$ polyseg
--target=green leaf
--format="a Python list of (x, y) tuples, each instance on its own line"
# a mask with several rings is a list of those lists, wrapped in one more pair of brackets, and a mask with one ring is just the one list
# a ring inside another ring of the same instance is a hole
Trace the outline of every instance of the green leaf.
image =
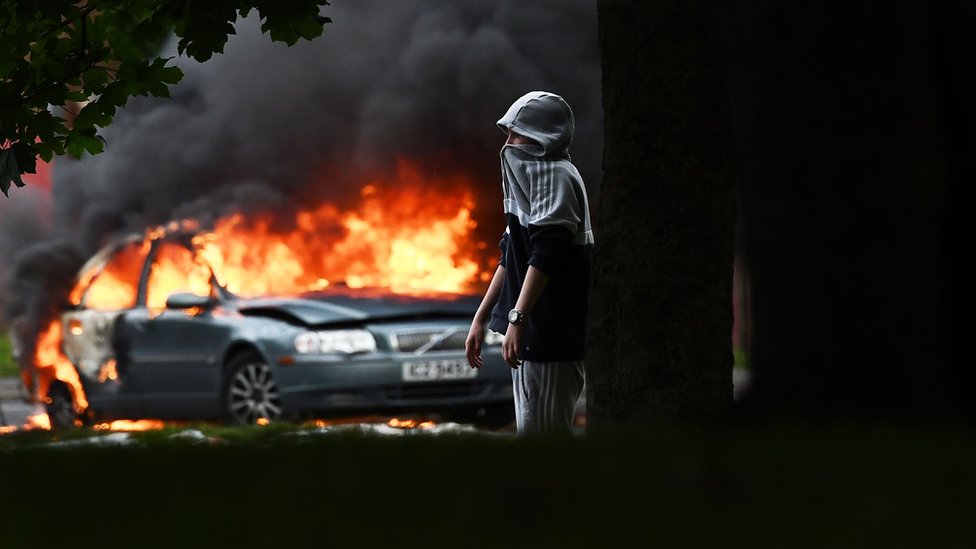
[(184, 74), (180, 68), (175, 66), (169, 67), (162, 67), (158, 72), (160, 76), (160, 80), (168, 84), (176, 84), (182, 80)]
[(92, 154), (97, 154), (103, 151), (105, 142), (96, 135), (93, 128), (73, 129), (65, 138), (66, 151), (72, 156), (80, 159), (84, 152)]
[(30, 144), (22, 142), (16, 142), (11, 147), (19, 169), (19, 173), (28, 173), (32, 174), (36, 173), (36, 150), (34, 146)]
[[(112, 114), (114, 114), (114, 108), (120, 107), (125, 105), (129, 96), (126, 82), (122, 81), (116, 81), (106, 86), (99, 97), (97, 101), (101, 106), (102, 112)], [(109, 106), (113, 107), (110, 111)]]
[(2, 149), (0, 152), (0, 190), (5, 196), (9, 196), (8, 191), (12, 182), (18, 187), (23, 187), (24, 184), (21, 178), (15, 153), (10, 149)]
[[(0, 56), (0, 81), (5, 81), (9, 78), (9, 74), (13, 71), (16, 66), (16, 59), (11, 59), (6, 55)], [(0, 42), (0, 51), (8, 51), (12, 49), (10, 44), (5, 39)]]
[(94, 154), (100, 153), (104, 150), (105, 140), (99, 136), (98, 136), (95, 128), (78, 129), (81, 141), (89, 153)]
[(77, 128), (85, 128), (98, 126), (105, 127), (111, 123), (115, 109), (113, 105), (100, 105), (98, 100), (85, 106), (74, 120), (74, 126)]
[(62, 155), (65, 153), (64, 146), (64, 142), (63, 138), (46, 141), (39, 141), (34, 145), (39, 157), (46, 162), (50, 162), (55, 155)]
[(295, 22), (295, 29), (301, 37), (307, 40), (311, 40), (321, 35), (324, 30), (324, 24), (316, 18), (304, 18)]
[(82, 78), (86, 90), (90, 91), (94, 91), (102, 88), (108, 84), (108, 74), (106, 70), (98, 67), (95, 67), (83, 73)]
[(216, 22), (220, 26), (202, 30), (195, 25), (187, 30), (187, 35), (178, 41), (178, 49), (179, 53), (185, 53), (197, 61), (202, 62), (209, 60), (214, 53), (222, 53), (226, 44), (229, 35), (236, 35), (236, 30), (230, 22)]
[(64, 140), (65, 146), (65, 152), (76, 159), (80, 159), (85, 150), (84, 146), (76, 133), (72, 132), (67, 135)]
[(166, 66), (166, 63), (173, 58), (156, 58), (150, 65), (145, 75), (146, 82), (151, 84), (150, 93), (156, 96), (170, 97), (167, 84), (176, 84), (182, 79), (183, 75), (182, 70), (174, 66)]
[(8, 191), (11, 181), (7, 176), (7, 166), (9, 159), (13, 154), (9, 149), (0, 149), (0, 191), (2, 191), (5, 196), (9, 196)]
[(324, 25), (330, 19), (319, 16), (319, 6), (328, 2), (280, 2), (272, 0), (256, 0), (257, 8), (263, 20), (261, 28), (263, 32), (268, 33), (273, 41), (280, 41), (293, 46), (300, 38), (311, 39), (322, 34)]
[(87, 100), (89, 96), (82, 91), (72, 91), (65, 94), (65, 99), (69, 101), (79, 102), (83, 102)]
[(200, 62), (210, 59), (214, 53), (222, 52), (227, 41), (228, 35), (236, 34), (233, 24), (237, 19), (238, 15), (237, 6), (241, 2), (233, 0), (210, 0), (206, 2), (188, 2), (184, 4), (180, 19), (175, 20), (174, 32), (180, 39), (178, 43), (178, 51), (186, 54)]
[(51, 141), (55, 139), (57, 135), (64, 135), (68, 131), (64, 124), (64, 120), (60, 117), (52, 115), (49, 111), (45, 110), (33, 114), (27, 121), (25, 128), (21, 137), (21, 141), (31, 142), (36, 137), (41, 139), (41, 141)]

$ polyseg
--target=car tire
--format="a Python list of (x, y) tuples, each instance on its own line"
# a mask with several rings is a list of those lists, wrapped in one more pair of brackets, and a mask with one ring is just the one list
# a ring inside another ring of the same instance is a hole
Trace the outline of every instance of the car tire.
[(58, 381), (53, 381), (48, 390), (48, 396), (45, 407), (50, 423), (51, 429), (55, 430), (74, 429), (77, 425), (78, 415), (75, 410), (74, 401), (69, 388), (65, 383)]
[(227, 372), (223, 386), (222, 405), (224, 419), (227, 423), (239, 425), (256, 424), (262, 418), (272, 422), (282, 417), (282, 405), (279, 391), (267, 361), (255, 351), (246, 351), (235, 355), (228, 361)]

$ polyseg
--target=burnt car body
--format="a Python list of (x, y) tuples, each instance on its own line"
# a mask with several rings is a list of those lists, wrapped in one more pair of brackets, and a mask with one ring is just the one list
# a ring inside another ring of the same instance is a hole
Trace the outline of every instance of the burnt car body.
[[(269, 420), (371, 413), (435, 412), (501, 426), (513, 418), (511, 371), (502, 359), (497, 337), (484, 347), (485, 366), (477, 371), (467, 366), (463, 346), (479, 297), (447, 294), (429, 298), (339, 288), (293, 296), (244, 298), (228, 292), (208, 265), (203, 265), (205, 291), (168, 293), (163, 299), (149, 282), (163, 248), (184, 250), (199, 269), (201, 263), (189, 238), (170, 236), (147, 241), (135, 236), (112, 243), (93, 257), (82, 270), (89, 280), (80, 279), (78, 303), (62, 315), (62, 350), (77, 371), (89, 405), (80, 419), (91, 422), (120, 419), (217, 420), (243, 424)], [(77, 424), (76, 408), (65, 383), (55, 380), (48, 392), (48, 411), (54, 426)], [(134, 299), (109, 306), (88, 306), (106, 286), (121, 284), (132, 291)], [(114, 270), (109, 281), (105, 266), (121, 255), (128, 256), (126, 268)]]

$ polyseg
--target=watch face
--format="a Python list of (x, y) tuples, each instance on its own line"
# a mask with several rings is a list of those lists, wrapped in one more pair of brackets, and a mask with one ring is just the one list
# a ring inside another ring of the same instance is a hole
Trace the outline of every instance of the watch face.
[(521, 319), (521, 313), (514, 309), (509, 312), (508, 317), (509, 322), (515, 324), (519, 323)]

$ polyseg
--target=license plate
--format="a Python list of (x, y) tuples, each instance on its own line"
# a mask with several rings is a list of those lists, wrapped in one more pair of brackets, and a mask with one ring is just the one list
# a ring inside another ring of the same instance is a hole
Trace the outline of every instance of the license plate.
[(473, 378), (477, 376), (477, 370), (470, 367), (465, 360), (450, 359), (444, 360), (411, 361), (403, 363), (402, 370), (403, 380), (408, 382), (417, 381), (448, 380)]

